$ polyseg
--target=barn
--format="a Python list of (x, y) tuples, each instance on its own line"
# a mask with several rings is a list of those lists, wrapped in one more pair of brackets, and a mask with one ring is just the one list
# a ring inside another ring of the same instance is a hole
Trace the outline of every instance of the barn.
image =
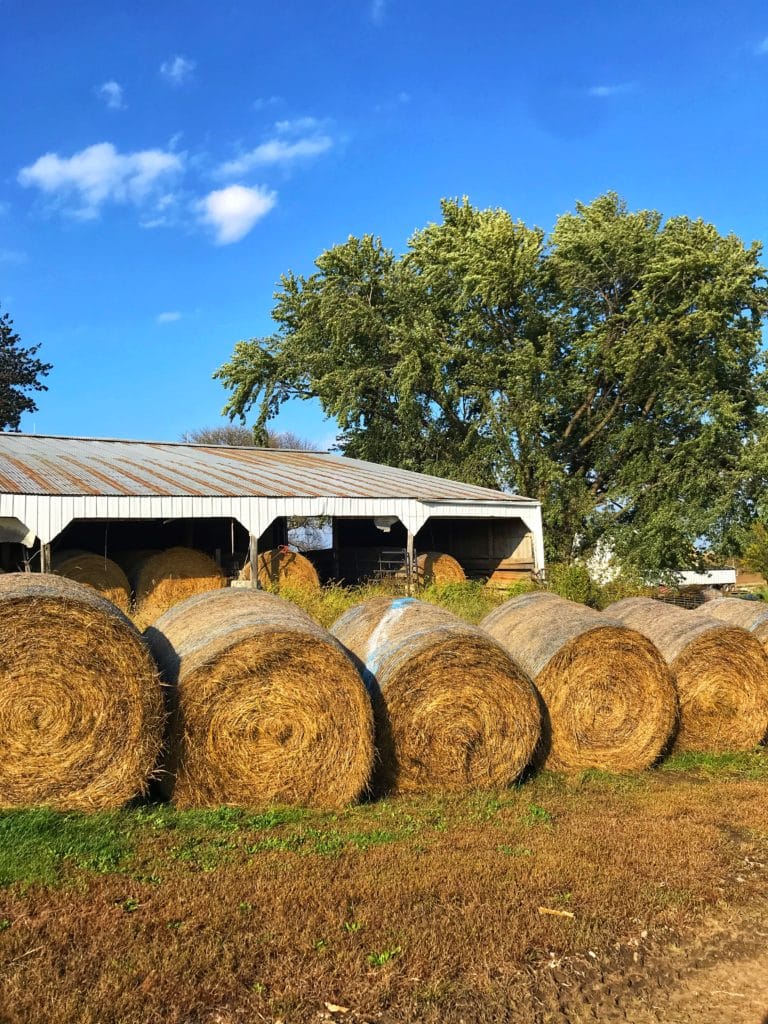
[(78, 549), (112, 556), (119, 551), (190, 546), (209, 553), (231, 577), (256, 552), (290, 541), (292, 531), (309, 522), (320, 524), (316, 550), (308, 552), (323, 578), (357, 582), (411, 564), (419, 552), (440, 551), (456, 557), (468, 576), (503, 584), (544, 570), (544, 554), (540, 503), (530, 498), (322, 452), (1, 433), (0, 438), (0, 569), (50, 572), (51, 558), (57, 551)]

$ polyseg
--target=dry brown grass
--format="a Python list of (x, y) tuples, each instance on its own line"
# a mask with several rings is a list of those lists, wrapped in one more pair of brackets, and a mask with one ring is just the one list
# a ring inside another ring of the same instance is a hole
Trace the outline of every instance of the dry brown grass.
[(263, 590), (235, 589), (200, 595), (166, 612), (146, 634), (173, 696), (167, 769), (174, 802), (185, 807), (229, 805), (252, 806), (277, 803), (338, 807), (358, 797), (369, 782), (373, 759), (373, 724), (370, 703), (357, 671), (338, 643), (295, 606)]
[(668, 744), (677, 722), (677, 702), (673, 682), (665, 663), (651, 643), (640, 634), (595, 611), (552, 594), (540, 592), (519, 596), (498, 607), (483, 619), (480, 626), (494, 636), (531, 676), (542, 699), (544, 726), (539, 759), (552, 769), (573, 772), (592, 767), (612, 771), (635, 771), (653, 765)]
[(131, 606), (131, 588), (127, 576), (118, 564), (105, 556), (81, 551), (64, 551), (54, 556), (52, 568), (55, 574), (90, 586), (125, 613), (129, 613)]
[(763, 646), (764, 650), (768, 653), (768, 604), (761, 601), (748, 601), (736, 598), (721, 598), (706, 602), (696, 610), (696, 614), (700, 614), (739, 626), (754, 634)]
[(34, 805), (90, 810), (118, 807), (145, 790), (161, 745), (163, 720), (161, 692), (156, 670), (144, 643), (130, 621), (88, 586), (52, 575), (6, 574), (0, 581), (0, 806), (15, 807)]
[(142, 629), (153, 622), (167, 610), (195, 595), (226, 587), (227, 581), (219, 566), (205, 553), (189, 548), (175, 547), (149, 556), (134, 566), (132, 579), (136, 604), (135, 622)]
[(528, 764), (540, 734), (540, 717), (534, 690), (527, 676), (490, 637), (441, 608), (411, 599), (375, 598), (344, 613), (331, 630), (358, 659), (373, 699), (378, 759), (374, 785), (375, 792), (443, 792), (502, 785), (512, 782)]
[[(297, 590), (317, 590), (321, 587), (319, 577), (313, 563), (300, 553), (285, 549), (278, 548), (263, 552), (258, 555), (258, 580), (260, 585), (268, 589), (280, 590), (284, 586)], [(249, 561), (242, 570), (242, 579), (251, 580), (251, 567)]]
[(751, 634), (736, 626), (647, 598), (628, 598), (609, 607), (606, 612), (647, 636), (654, 643), (669, 666), (676, 684), (680, 708), (680, 725), (674, 748), (679, 751), (721, 752), (752, 749), (765, 738), (768, 731), (768, 660), (758, 640)]
[[(619, 781), (592, 775), (565, 786), (548, 775), (506, 793), (445, 799), (411, 798), (358, 807), (333, 815), (233, 817), (151, 812), (145, 817), (121, 816), (127, 830), (136, 829), (133, 855), (108, 869), (81, 868), (65, 859), (60, 884), (24, 884), (0, 891), (0, 1018), (6, 1024), (258, 1024), (318, 1024), (329, 1002), (349, 1009), (338, 1020), (392, 1024), (581, 1024), (635, 1019), (632, 992), (662, 1012), (665, 992), (686, 965), (685, 951), (696, 935), (707, 935), (715, 917), (744, 937), (762, 931), (768, 876), (768, 797), (764, 779), (753, 781), (665, 770)], [(539, 906), (564, 911), (573, 917), (542, 916)]]

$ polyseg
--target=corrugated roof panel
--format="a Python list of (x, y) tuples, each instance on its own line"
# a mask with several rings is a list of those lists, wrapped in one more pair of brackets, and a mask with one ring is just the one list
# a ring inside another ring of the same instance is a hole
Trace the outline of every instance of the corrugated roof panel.
[(260, 448), (230, 448), (169, 443), (59, 437), (0, 433), (0, 493), (47, 495), (290, 497), (412, 498), (428, 502), (535, 502), (499, 491), (326, 453)]

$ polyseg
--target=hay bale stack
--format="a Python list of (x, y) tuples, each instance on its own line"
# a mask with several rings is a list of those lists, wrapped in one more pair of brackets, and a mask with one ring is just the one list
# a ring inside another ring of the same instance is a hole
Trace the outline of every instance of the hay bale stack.
[(694, 611), (698, 614), (702, 614), (738, 626), (752, 633), (761, 644), (768, 655), (768, 604), (761, 601), (749, 601), (736, 598), (721, 598), (706, 602)]
[(500, 646), (486, 634), (439, 607), (408, 598), (390, 599), (385, 597), (372, 599), (346, 612), (330, 629), (358, 659), (374, 705), (378, 756), (374, 784), (375, 792), (441, 792), (507, 785), (518, 777), (530, 760), (540, 735), (540, 718), (535, 692), (528, 677)]
[(654, 643), (669, 666), (675, 680), (680, 707), (680, 726), (675, 745), (677, 751), (723, 752), (751, 749), (765, 738), (768, 727), (768, 660), (755, 636), (736, 626), (647, 598), (627, 598), (610, 606), (607, 611), (614, 617), (642, 633)]
[(422, 585), (436, 584), (441, 585), (466, 581), (466, 575), (460, 563), (450, 555), (439, 552), (432, 551), (419, 554), (416, 559), (416, 575), (418, 583)]
[(174, 705), (170, 719), (167, 770), (174, 801), (181, 806), (254, 806), (279, 803), (337, 808), (357, 798), (368, 785), (373, 759), (373, 724), (370, 704), (359, 674), (340, 644), (296, 606), (269, 593), (247, 589), (229, 589), (197, 596), (168, 611), (145, 633), (168, 684)]
[(59, 809), (91, 810), (116, 808), (145, 791), (161, 746), (163, 723), (162, 697), (156, 669), (144, 642), (129, 620), (90, 587), (56, 575), (6, 574), (0, 580), (0, 807), (44, 805)]
[(570, 772), (593, 768), (616, 772), (642, 770), (655, 762), (669, 743), (677, 721), (677, 702), (673, 682), (665, 663), (651, 643), (639, 633), (591, 609), (549, 593), (537, 592), (511, 599), (487, 615), (480, 625), (500, 642), (531, 676), (541, 697), (543, 717), (543, 736), (537, 760), (551, 769)]
[(138, 613), (137, 620), (143, 625), (149, 624), (171, 607), (198, 594), (226, 587), (226, 578), (214, 560), (202, 552), (184, 547), (175, 547), (152, 555), (136, 565), (133, 575), (133, 582)]
[(53, 555), (52, 569), (55, 574), (90, 586), (124, 612), (129, 612), (131, 603), (131, 588), (127, 576), (118, 564), (105, 556), (81, 551), (64, 551)]
[[(257, 560), (258, 570), (257, 578), (260, 585), (268, 589), (279, 589), (283, 585), (305, 589), (320, 589), (320, 580), (315, 566), (304, 556), (287, 548), (276, 548), (260, 553)], [(241, 574), (241, 578), (251, 580), (251, 564), (247, 562)]]

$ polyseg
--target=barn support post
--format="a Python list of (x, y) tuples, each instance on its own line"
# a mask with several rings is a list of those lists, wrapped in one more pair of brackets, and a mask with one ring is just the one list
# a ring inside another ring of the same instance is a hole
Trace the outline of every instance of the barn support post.
[(413, 579), (415, 571), (414, 558), (414, 543), (415, 537), (412, 531), (408, 528), (407, 535), (406, 566), (406, 585), (407, 595), (411, 597), (413, 586)]
[(258, 580), (258, 539), (256, 535), (252, 533), (249, 536), (249, 559), (251, 570), (250, 584), (252, 588), (258, 589), (259, 585)]
[(49, 542), (48, 544), (41, 544), (40, 553), (40, 573), (51, 573), (51, 546)]
[(339, 547), (338, 524), (337, 517), (333, 516), (331, 521), (332, 535), (332, 547), (333, 573), (334, 579), (338, 581), (340, 577), (340, 558)]

